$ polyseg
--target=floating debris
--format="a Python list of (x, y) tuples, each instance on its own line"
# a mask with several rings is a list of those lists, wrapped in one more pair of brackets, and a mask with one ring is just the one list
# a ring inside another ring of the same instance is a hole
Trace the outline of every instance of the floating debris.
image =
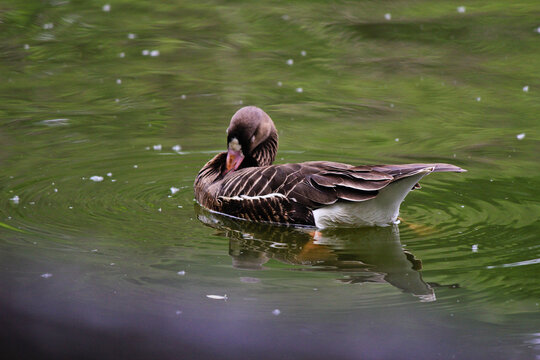
[(186, 95), (184, 94), (182, 94), (181, 97), (182, 100), (185, 100), (186, 99)]
[(50, 273), (45, 273), (41, 275), (41, 277), (46, 279), (51, 277), (54, 276)]
[(136, 34), (132, 33), (130, 33), (127, 35), (128, 39), (135, 39), (137, 37)]
[(155, 57), (159, 56), (160, 54), (159, 50), (153, 50), (150, 52), (150, 56)]
[(101, 176), (93, 175), (95, 176), (91, 176), (90, 179), (91, 180), (95, 182), (99, 182), (103, 181), (104, 178)]
[(228, 298), (229, 297), (225, 294), (225, 295), (221, 296), (223, 295), (206, 295), (206, 297), (214, 300), (227, 300)]
[(52, 23), (47, 23), (43, 25), (43, 29), (52, 29), (54, 28), (54, 24)]
[(182, 148), (181, 149), (181, 145), (177, 145), (179, 144), (172, 146), (172, 150), (176, 152), (180, 152)]
[(460, 13), (465, 13), (466, 11), (466, 7), (464, 6), (461, 6), (457, 7), (457, 12)]
[(105, 12), (110, 12), (111, 8), (111, 5), (109, 4), (105, 4), (104, 6), (103, 4), (102, 10)]
[(181, 276), (184, 276), (186, 273), (186, 271), (182, 270), (183, 271), (178, 271), (177, 274)]
[(69, 125), (68, 124), (69, 119), (67, 118), (60, 118), (56, 119), (52, 119), (44, 120), (39, 123), (41, 123), (48, 126)]
[(133, 168), (138, 168), (138, 165), (133, 165)]
[(281, 81), (278, 81), (277, 84), (278, 87), (281, 87), (283, 85)]
[(170, 190), (173, 195), (179, 191), (180, 189), (175, 187), (171, 187)]
[(252, 284), (256, 283), (260, 283), (260, 279), (259, 278), (251, 277), (240, 277), (240, 281), (243, 283), (248, 283)]
[(160, 144), (155, 144), (157, 145), (153, 145), (153, 150), (160, 151), (162, 150), (162, 145)]
[(116, 79), (116, 84), (120, 85), (121, 83), (122, 85), (122, 80), (120, 79)]
[(108, 172), (106, 175), (109, 177), (112, 177), (112, 172)]
[(176, 310), (175, 313), (177, 315), (181, 315), (182, 313), (182, 311), (180, 310)]
[(395, 140), (394, 138), (395, 142), (399, 142), (399, 138), (395, 138)]
[(519, 140), (523, 140), (524, 139), (526, 134), (525, 133), (521, 133), (517, 135), (516, 134), (516, 138)]
[(158, 208), (158, 211), (161, 212), (162, 212), (162, 208)]
[(125, 57), (125, 53), (124, 52), (120, 52), (122, 53), (118, 53), (120, 54), (118, 55), (120, 58), (124, 58)]
[(294, 60), (292, 59), (288, 59), (286, 62), (287, 65), (292, 66), (294, 64)]
[(10, 197), (10, 201), (11, 201), (15, 204), (19, 204), (20, 200), (19, 196), (16, 195), (14, 196), (11, 198)]
[(298, 93), (303, 93), (303, 88), (299, 87), (300, 88), (296, 88), (295, 91)]
[(288, 21), (290, 18), (290, 16), (286, 14), (284, 14), (283, 16), (282, 14), (282, 19), (286, 21)]
[(473, 244), (471, 250), (472, 248), (472, 252), (476, 252), (474, 253), (478, 252), (478, 244)]
[(57, 193), (58, 191), (58, 189), (56, 188), (54, 188), (54, 192)]
[(30, 48), (29, 44), (24, 44), (24, 48), (25, 50), (29, 50)]
[(272, 312), (273, 315), (276, 316), (280, 315), (281, 311), (278, 309), (274, 309)]
[(523, 91), (526, 92), (530, 91), (529, 90), (529, 86), (527, 85), (523, 87)]
[(306, 56), (307, 54), (308, 53), (304, 50), (301, 51), (301, 56)]
[(391, 21), (391, 14), (390, 13), (386, 13), (384, 16), (385, 19), (389, 21), (390, 19)]
[(145, 56), (149, 55), (150, 51), (149, 53), (149, 50), (145, 49), (146, 50), (142, 50), (142, 55)]
[(109, 264), (111, 265), (109, 266), (113, 266), (117, 265), (113, 262)]
[(481, 100), (481, 97), (477, 97), (476, 100), (478, 102), (482, 101)]

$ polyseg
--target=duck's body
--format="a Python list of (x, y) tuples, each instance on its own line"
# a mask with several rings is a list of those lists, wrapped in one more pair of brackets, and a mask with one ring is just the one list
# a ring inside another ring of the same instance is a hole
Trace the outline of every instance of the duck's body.
[(227, 131), (229, 151), (218, 154), (201, 169), (194, 183), (196, 200), (207, 209), (240, 218), (253, 221), (317, 227), (383, 225), (395, 222), (399, 213), (399, 206), (409, 191), (416, 187), (419, 180), (430, 172), (445, 171), (461, 172), (465, 170), (450, 164), (422, 164), (355, 166), (341, 163), (321, 161), (278, 165), (271, 165), (277, 152), (277, 133), (272, 121), (264, 111), (255, 107), (244, 107), (235, 114)]

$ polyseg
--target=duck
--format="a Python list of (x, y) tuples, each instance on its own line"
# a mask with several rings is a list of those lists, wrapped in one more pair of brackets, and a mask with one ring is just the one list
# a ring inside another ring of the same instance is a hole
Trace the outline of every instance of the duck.
[(353, 165), (329, 161), (312, 161), (300, 163), (273, 164), (278, 150), (278, 133), (273, 121), (267, 113), (255, 106), (246, 106), (238, 110), (232, 117), (227, 130), (227, 151), (219, 153), (206, 163), (199, 172), (194, 183), (195, 201), (205, 209), (231, 217), (256, 222), (319, 228), (377, 226), (385, 226), (398, 223), (400, 205), (410, 191), (421, 187), (417, 183), (425, 176), (434, 172), (465, 172), (466, 170), (454, 165), (443, 163), (419, 163), (395, 165)]

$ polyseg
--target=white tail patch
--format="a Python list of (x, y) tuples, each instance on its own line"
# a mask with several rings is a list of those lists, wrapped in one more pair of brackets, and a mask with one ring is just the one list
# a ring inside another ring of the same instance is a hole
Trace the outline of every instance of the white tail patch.
[(416, 174), (401, 179), (390, 184), (381, 190), (377, 196), (373, 199), (361, 202), (340, 202), (314, 210), (313, 213), (316, 227), (323, 228), (341, 226), (385, 226), (395, 222), (399, 214), (400, 204), (418, 181), (426, 175), (432, 172), (434, 168), (431, 167), (420, 170)]

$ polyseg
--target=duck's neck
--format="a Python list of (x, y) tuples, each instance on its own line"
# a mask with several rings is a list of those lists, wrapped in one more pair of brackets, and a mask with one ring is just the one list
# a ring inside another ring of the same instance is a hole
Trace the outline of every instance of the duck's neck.
[(275, 159), (277, 153), (278, 145), (278, 135), (275, 130), (270, 133), (268, 138), (254, 149), (251, 153), (251, 156), (256, 164), (255, 166), (267, 166), (272, 164)]

